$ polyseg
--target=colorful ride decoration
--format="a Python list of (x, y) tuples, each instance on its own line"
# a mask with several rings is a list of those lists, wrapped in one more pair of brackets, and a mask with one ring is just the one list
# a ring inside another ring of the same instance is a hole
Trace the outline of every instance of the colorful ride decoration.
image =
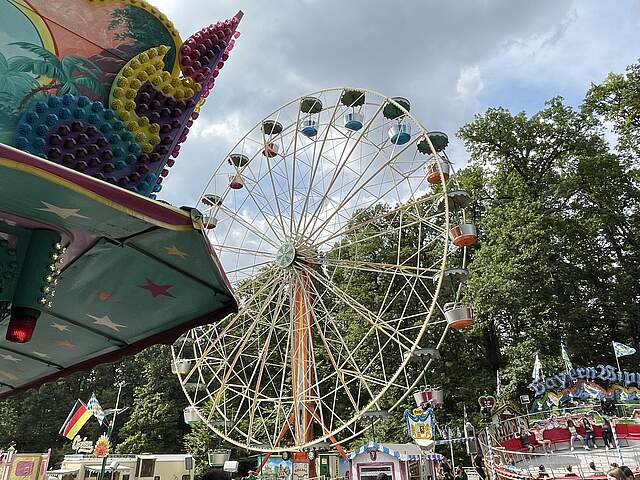
[(174, 207), (154, 200), (233, 47), (242, 13), (206, 27), (182, 42), (171, 22), (154, 7), (142, 0), (0, 0), (0, 25), (6, 34), (0, 42), (0, 330), (0, 398), (135, 352), (155, 343), (170, 343), (190, 328), (214, 321), (237, 309), (237, 300), (205, 235), (202, 215), (196, 209)]
[(417, 408), (412, 411), (405, 410), (404, 415), (406, 423), (407, 435), (410, 437), (420, 445), (425, 445), (426, 442), (431, 442), (435, 439), (436, 421), (434, 413), (430, 407), (423, 411), (421, 408)]
[[(214, 84), (235, 43), (236, 28), (243, 14), (239, 13), (233, 18), (208, 26), (192, 36), (182, 45), (174, 41), (170, 45), (158, 44), (133, 55), (121, 67), (110, 85), (97, 81), (104, 76), (99, 64), (78, 56), (58, 59), (53, 52), (41, 51), (44, 58), (60, 63), (61, 70), (71, 63), (66, 72), (70, 85), (74, 80), (79, 84), (73, 88), (65, 84), (48, 90), (34, 89), (22, 97), (17, 105), (4, 105), (5, 109), (19, 107), (12, 146), (144, 195), (154, 197), (175, 161), (194, 121), (199, 115), (198, 110)], [(32, 61), (7, 63), (8, 74), (18, 74), (26, 70), (41, 74), (38, 79), (54, 73), (55, 68), (33, 65)], [(125, 6), (112, 12), (111, 17), (133, 10), (129, 15), (140, 15), (140, 9), (147, 14), (158, 12), (143, 1), (112, 1)], [(171, 40), (179, 38), (166, 18), (158, 16), (164, 29), (168, 27)], [(25, 9), (35, 14), (41, 1)], [(73, 3), (101, 5), (105, 3), (77, 0)], [(11, 43), (33, 52), (23, 41)], [(177, 61), (183, 72), (182, 78), (172, 64)], [(93, 101), (90, 96), (80, 95), (84, 92), (102, 99)], [(106, 89), (110, 92), (108, 98), (101, 94)], [(116, 36), (127, 36), (119, 31)]]

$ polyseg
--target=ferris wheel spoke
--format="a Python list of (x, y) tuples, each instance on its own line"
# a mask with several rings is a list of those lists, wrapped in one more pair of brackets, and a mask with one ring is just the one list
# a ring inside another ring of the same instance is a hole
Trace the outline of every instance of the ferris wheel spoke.
[[(309, 237), (314, 238), (320, 230), (326, 226), (331, 221), (338, 211), (346, 205), (358, 192), (353, 186), (349, 191), (336, 209), (316, 228), (316, 222), (314, 221)], [(417, 138), (415, 138), (402, 149), (400, 151), (389, 158), (386, 163), (381, 166), (364, 182), (365, 184), (381, 172), (386, 166), (392, 162), (409, 148), (413, 146), (417, 140)], [(393, 188), (389, 190), (390, 192)]]
[[(349, 160), (350, 156), (353, 152), (363, 137), (369, 130), (371, 126), (377, 117), (382, 111), (384, 105), (380, 105), (374, 115), (368, 120), (366, 124), (359, 133), (349, 154), (343, 159), (341, 157), (341, 164), (344, 166)], [(321, 200), (319, 205), (316, 208), (310, 218), (315, 226), (315, 219), (318, 215), (326, 198), (326, 194)], [(325, 189), (328, 195), (335, 180), (343, 168), (339, 167), (332, 178), (329, 188)], [(306, 223), (300, 235), (304, 236), (309, 227), (309, 223)], [(371, 165), (379, 152), (376, 152), (369, 165)], [(327, 129), (327, 134), (329, 130)]]
[(359, 316), (365, 320), (376, 330), (382, 331), (387, 336), (392, 337), (393, 330), (389, 330), (387, 323), (364, 306), (358, 302), (352, 297), (342, 290), (326, 281), (321, 275), (319, 275), (312, 269), (305, 267), (305, 270), (311, 274), (314, 278), (322, 284), (335, 295), (354, 310)]
[[(305, 214), (307, 209), (310, 192), (313, 185), (316, 172), (320, 162), (318, 161), (320, 160), (312, 162), (312, 170), (308, 185), (308, 189), (305, 198), (303, 208), (302, 210), (303, 214), (300, 219), (297, 226), (296, 231), (299, 232), (302, 224), (305, 219)], [(340, 96), (338, 96), (329, 121), (328, 123), (329, 125), (333, 123), (337, 112), (339, 108), (340, 104)], [(324, 136), (322, 142), (320, 146), (318, 158), (322, 155), (323, 150), (329, 134), (330, 129), (326, 127)], [(314, 142), (314, 151), (313, 158), (316, 158), (315, 150), (316, 146)]]
[[(260, 389), (265, 367), (269, 354), (269, 349), (272, 336), (275, 330), (276, 322), (269, 322), (267, 338), (265, 341), (260, 357), (259, 368), (256, 364), (256, 369), (252, 375), (252, 379), (257, 372), (254, 390), (254, 394), (250, 408), (252, 413), (249, 419), (249, 426), (247, 430), (247, 439), (251, 436), (254, 414), (257, 400)], [(282, 310), (284, 303), (284, 296), (279, 294), (276, 309), (273, 313), (273, 317), (277, 319)], [(249, 384), (253, 383), (251, 379)]]
[[(226, 334), (243, 318), (244, 314), (252, 305), (257, 299), (259, 294), (271, 288), (267, 299), (274, 295), (276, 290), (279, 287), (280, 275), (275, 275), (263, 283), (253, 296), (247, 303), (240, 306), (238, 313), (227, 318), (231, 319), (225, 324), (223, 329), (207, 347), (203, 352), (201, 356), (185, 377), (185, 381), (188, 381), (193, 373), (199, 368), (212, 351), (219, 343), (220, 339), (225, 338)], [(266, 308), (267, 302), (265, 302), (262, 308)]]
[(223, 252), (227, 251), (240, 254), (248, 254), (273, 258), (275, 258), (276, 254), (275, 252), (271, 252), (256, 250), (245, 248), (240, 247), (232, 245), (227, 245), (211, 243), (212, 247), (217, 250)]
[(265, 242), (269, 244), (276, 249), (280, 247), (257, 228), (253, 226), (250, 222), (246, 220), (239, 214), (233, 211), (223, 207), (220, 208), (234, 220), (250, 231), (255, 235)]
[[(433, 202), (434, 197), (430, 196), (426, 196), (411, 202), (410, 207), (401, 204), (396, 207), (356, 223), (343, 230), (339, 230), (314, 243), (317, 247), (323, 245), (341, 236), (344, 236), (361, 230), (365, 227), (383, 219), (392, 216), (408, 209), (409, 208), (418, 208), (420, 206)], [(432, 215), (428, 215), (428, 210), (423, 217), (419, 217), (422, 222), (430, 222), (444, 214), (440, 213), (436, 213)], [(437, 225), (433, 224), (431, 226), (437, 229)], [(440, 229), (441, 234), (444, 230)]]
[[(330, 325), (337, 336), (342, 348), (342, 351), (346, 352), (347, 360), (350, 364), (358, 373), (358, 377), (365, 378), (360, 370), (357, 362), (347, 347), (347, 343), (340, 332), (340, 330), (332, 319), (332, 315), (322, 298), (322, 296), (313, 282), (310, 282), (315, 294), (314, 297), (324, 312), (325, 323)], [(355, 409), (359, 409), (357, 405), (348, 388), (346, 388), (344, 377), (342, 375), (342, 368), (336, 360), (332, 352), (327, 339), (318, 322), (315, 323), (324, 346), (336, 371), (336, 375), (345, 388), (347, 394), (352, 402)], [(373, 399), (374, 395), (365, 380), (365, 386)]]

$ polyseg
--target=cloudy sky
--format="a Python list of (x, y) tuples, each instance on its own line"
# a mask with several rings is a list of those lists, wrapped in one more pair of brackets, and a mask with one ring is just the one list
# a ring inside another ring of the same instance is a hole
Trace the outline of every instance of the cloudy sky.
[[(298, 0), (267, 1), (253, 0), (150, 0), (172, 19), (184, 39), (208, 23), (233, 16), (239, 8), (246, 13), (238, 29), (242, 33), (166, 184), (161, 197), (177, 205), (194, 204), (208, 178), (238, 139), (263, 117), (291, 99), (315, 89), (340, 86), (361, 86), (392, 96), (400, 95), (411, 99), (413, 113), (428, 129), (442, 130), (450, 134), (490, 106), (503, 106), (513, 111), (536, 112), (547, 99), (558, 94), (577, 106), (591, 83), (600, 81), (609, 71), (620, 72), (640, 56), (640, 3), (629, 0), (615, 2), (554, 0), (541, 1), (485, 0), (432, 1)], [(459, 166), (466, 162), (466, 154), (459, 141), (448, 150)]]

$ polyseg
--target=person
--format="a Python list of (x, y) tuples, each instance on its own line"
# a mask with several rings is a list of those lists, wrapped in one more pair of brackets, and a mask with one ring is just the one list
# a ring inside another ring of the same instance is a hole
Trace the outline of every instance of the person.
[(623, 465), (619, 467), (627, 477), (627, 480), (633, 480), (636, 478), (635, 477), (632, 470), (627, 466), (625, 465)]
[(574, 442), (576, 439), (583, 440), (583, 438), (577, 431), (576, 426), (574, 422), (571, 418), (570, 414), (566, 414), (566, 424), (571, 436), (570, 439), (570, 450), (574, 452)]
[(617, 467), (612, 469), (607, 472), (607, 479), (611, 480), (632, 480), (633, 476), (629, 479), (625, 473), (620, 467)]
[(609, 451), (609, 448), (615, 448), (615, 444), (613, 434), (613, 427), (611, 421), (607, 418), (603, 416), (602, 427), (602, 437), (605, 445), (605, 449)]
[(578, 476), (574, 471), (573, 473), (572, 467), (573, 466), (570, 465), (566, 466), (566, 470), (565, 477), (578, 477)]
[(457, 466), (456, 469), (454, 480), (468, 480), (467, 474), (461, 466)]
[(598, 448), (595, 441), (595, 435), (593, 427), (590, 420), (585, 416), (582, 421), (583, 428), (585, 429), (584, 444), (585, 450), (589, 450), (591, 445), (594, 449)]
[(603, 471), (598, 470), (593, 460), (589, 462), (589, 466), (590, 474), (593, 476), (603, 476), (605, 475)]
[(382, 472), (377, 475), (376, 480), (389, 480), (389, 476), (384, 472)]
[(541, 464), (540, 466), (539, 464), (537, 478), (540, 479), (548, 478), (549, 476), (548, 472), (546, 471), (545, 466)]
[(610, 464), (612, 469), (617, 468), (620, 466), (617, 463), (613, 462)]
[(530, 431), (534, 436), (536, 440), (543, 448), (544, 454), (548, 454), (552, 453), (552, 442), (548, 439), (544, 439), (543, 432), (543, 428), (532, 428)]
[(534, 446), (530, 444), (529, 436), (528, 432), (524, 431), (522, 431), (519, 438), (521, 443), (522, 447), (526, 449), (530, 452), (534, 452), (535, 448)]
[(484, 468), (484, 462), (483, 457), (480, 451), (478, 451), (473, 460), (473, 466), (481, 480), (486, 480), (486, 474)]

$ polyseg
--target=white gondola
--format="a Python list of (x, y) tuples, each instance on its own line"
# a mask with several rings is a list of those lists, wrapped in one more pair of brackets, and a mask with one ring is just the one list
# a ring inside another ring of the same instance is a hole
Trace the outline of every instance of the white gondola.
[(277, 155), (279, 150), (279, 146), (276, 144), (271, 142), (266, 145), (262, 152), (263, 155), (269, 158), (273, 158)]
[(475, 244), (477, 240), (477, 232), (475, 224), (468, 221), (455, 226), (450, 230), (450, 237), (454, 245), (458, 247), (464, 247), (471, 246)]
[(345, 128), (350, 129), (348, 130), (356, 131), (360, 130), (363, 126), (364, 116), (361, 112), (351, 112), (344, 115), (344, 124)]
[(315, 120), (311, 119), (307, 119), (302, 122), (301, 130), (299, 131), (306, 136), (311, 138), (316, 136), (318, 132), (317, 127), (317, 123)]
[(177, 360), (171, 363), (171, 370), (173, 374), (185, 375), (189, 373), (191, 369), (191, 360)]
[(473, 310), (471, 306), (465, 304), (455, 303), (447, 303), (444, 307), (444, 315), (450, 329), (461, 329), (473, 325), (474, 321)]
[(183, 410), (183, 414), (184, 422), (189, 425), (195, 425), (201, 423), (202, 420), (196, 407), (192, 406), (188, 406)]
[(418, 392), (414, 393), (414, 399), (418, 407), (421, 407), (426, 404), (435, 407), (439, 407), (443, 406), (444, 402), (444, 397), (443, 390), (439, 387), (428, 387)]
[(207, 206), (212, 207), (221, 206), (222, 204), (222, 199), (220, 196), (211, 194), (205, 194), (202, 198), (202, 203)]
[(229, 179), (229, 186), (230, 188), (235, 190), (242, 189), (244, 186), (244, 179), (241, 174), (237, 173), (235, 174), (230, 176)]
[(203, 220), (203, 223), (206, 229), (214, 229), (217, 225), (217, 218), (212, 216), (205, 216)]
[(389, 137), (391, 142), (396, 145), (401, 145), (405, 144), (410, 141), (411, 135), (411, 127), (409, 124), (400, 122), (390, 128), (388, 132)]
[(228, 163), (238, 169), (245, 167), (250, 161), (249, 157), (245, 155), (241, 154), (231, 154), (228, 159)]

